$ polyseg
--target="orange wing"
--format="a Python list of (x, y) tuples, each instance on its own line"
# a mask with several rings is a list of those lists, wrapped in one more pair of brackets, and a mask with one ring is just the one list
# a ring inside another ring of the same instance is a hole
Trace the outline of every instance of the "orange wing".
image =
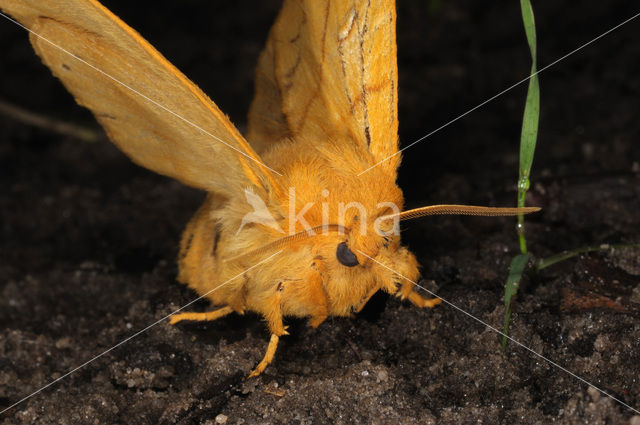
[(238, 196), (249, 185), (275, 184), (271, 172), (218, 107), (194, 84), (181, 73), (137, 33), (95, 0), (0, 0), (0, 8), (11, 15), (31, 31), (31, 42), (38, 55), (74, 96), (78, 103), (90, 109), (105, 129), (113, 142), (137, 163), (156, 172), (175, 178), (188, 185), (230, 196)]
[[(256, 72), (256, 94), (249, 113), (248, 139), (259, 152), (282, 138), (313, 138), (358, 146), (369, 150), (377, 162), (397, 152), (397, 61), (395, 28), (396, 16), (394, 1), (346, 0), (285, 0), (281, 11), (271, 31), (265, 48), (261, 55)], [(399, 155), (381, 165), (395, 171), (399, 162)]]

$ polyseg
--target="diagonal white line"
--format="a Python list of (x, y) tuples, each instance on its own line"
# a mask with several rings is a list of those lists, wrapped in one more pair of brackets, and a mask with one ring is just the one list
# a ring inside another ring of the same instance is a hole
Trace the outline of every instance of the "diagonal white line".
[(358, 249), (359, 253), (385, 268), (410, 282), (415, 286), (422, 289), (431, 295), (439, 299), (443, 302), (495, 332), (504, 337), (538, 357), (586, 384), (594, 388), (606, 396), (607, 396), (636, 413), (640, 414), (640, 410), (634, 408), (615, 397), (584, 379), (562, 366), (516, 340), (494, 327), (454, 304), (431, 291), (422, 286), (382, 263), (376, 260)]
[(74, 54), (23, 25), (19, 22), (1, 12), (0, 13), (1, 16), (12, 22), (39, 38), (84, 64), (88, 66), (101, 74), (160, 108), (176, 117), (207, 135), (220, 142), (251, 160), (265, 167), (276, 174), (282, 177), (282, 174), (238, 149), (189, 120), (145, 95), (123, 82), (105, 72)]
[(511, 90), (558, 63), (577, 52), (588, 46), (624, 25), (640, 16), (640, 12), (620, 23), (596, 37), (573, 50), (540, 69), (534, 73), (512, 85), (486, 100), (453, 119), (411, 143), (358, 174), (360, 176), (365, 173), (386, 161), (434, 134), (445, 128), (488, 103), (492, 101)]
[(37, 390), (2, 410), (0, 414), (1, 415), (9, 410), (34, 396), (49, 387), (96, 360), (151, 328), (187, 307), (191, 305), (216, 290), (224, 286), (238, 277), (269, 260), (283, 251), (280, 250), (270, 256), (231, 278), (214, 288), (167, 315), (161, 318), (118, 343), (71, 370)]

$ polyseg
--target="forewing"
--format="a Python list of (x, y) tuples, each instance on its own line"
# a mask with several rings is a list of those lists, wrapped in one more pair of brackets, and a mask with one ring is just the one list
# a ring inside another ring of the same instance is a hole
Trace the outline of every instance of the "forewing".
[(31, 31), (31, 42), (38, 55), (73, 95), (78, 103), (90, 109), (105, 129), (111, 140), (135, 162), (154, 171), (177, 179), (188, 185), (230, 196), (242, 195), (244, 188), (252, 183), (258, 186), (268, 184), (272, 177), (257, 155), (228, 119), (210, 99), (138, 34), (95, 0), (0, 0), (0, 7)]
[[(260, 150), (283, 138), (323, 138), (338, 143), (352, 144), (369, 150), (377, 162), (397, 152), (397, 57), (395, 28), (396, 22), (395, 1), (285, 0), (281, 11), (271, 31), (265, 48), (261, 55), (256, 73), (256, 94), (250, 110), (248, 140)], [(399, 159), (397, 155), (383, 165), (395, 171)]]

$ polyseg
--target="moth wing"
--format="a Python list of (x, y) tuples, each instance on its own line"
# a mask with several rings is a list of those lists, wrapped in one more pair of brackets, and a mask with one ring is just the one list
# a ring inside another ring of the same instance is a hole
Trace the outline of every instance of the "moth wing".
[(258, 156), (225, 115), (200, 89), (170, 63), (136, 32), (95, 0), (0, 0), (0, 8), (11, 15), (31, 31), (31, 42), (38, 55), (73, 95), (79, 104), (91, 110), (113, 142), (135, 162), (154, 171), (174, 178), (188, 185), (229, 196), (237, 196), (252, 183), (263, 187), (272, 177)]
[[(336, 143), (354, 144), (370, 151), (376, 161), (383, 160), (396, 152), (398, 143), (396, 18), (395, 1), (350, 0), (345, 1), (285, 0), (281, 11), (271, 31), (265, 48), (260, 57), (255, 77), (256, 93), (249, 112), (247, 139), (260, 151), (280, 139), (301, 137), (329, 139)], [(399, 154), (382, 164), (394, 171), (399, 163)]]

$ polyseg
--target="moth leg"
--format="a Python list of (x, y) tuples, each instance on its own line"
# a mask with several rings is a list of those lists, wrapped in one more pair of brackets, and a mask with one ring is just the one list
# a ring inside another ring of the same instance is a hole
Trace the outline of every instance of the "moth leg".
[(271, 333), (271, 337), (268, 345), (267, 350), (262, 360), (256, 367), (248, 376), (248, 378), (256, 377), (262, 373), (265, 369), (272, 361), (278, 345), (279, 336)]
[(315, 258), (312, 264), (311, 276), (307, 280), (307, 287), (306, 300), (313, 308), (310, 315), (309, 325), (314, 328), (318, 327), (328, 316), (328, 300), (323, 285), (323, 276), (326, 271), (326, 267), (320, 258)]
[(403, 299), (408, 299), (411, 303), (420, 308), (431, 308), (437, 305), (441, 304), (442, 300), (439, 298), (426, 298), (421, 295), (414, 290), (414, 284), (406, 279), (402, 285), (400, 289), (400, 297)]
[(359, 304), (353, 307), (353, 310), (356, 314), (360, 312), (368, 302), (374, 294), (378, 292), (381, 288), (381, 286), (380, 285), (376, 285), (370, 290)]
[(264, 316), (271, 334), (277, 336), (288, 335), (286, 328), (283, 324), (282, 303), (282, 294), (284, 290), (284, 285), (282, 282), (277, 285), (276, 293), (267, 300), (267, 312)]
[(225, 316), (233, 312), (234, 311), (230, 306), (226, 306), (219, 309), (207, 312), (197, 313), (199, 312), (187, 312), (171, 315), (169, 322), (172, 326), (179, 322), (187, 320), (190, 321), (213, 321)]
[(412, 291), (407, 298), (408, 298), (410, 302), (418, 307), (423, 308), (428, 307), (426, 308), (431, 308), (437, 305), (441, 304), (442, 300), (439, 298), (426, 298), (414, 291)]
[[(399, 282), (395, 279), (393, 287), (389, 292), (398, 296), (402, 299), (408, 299), (411, 303), (420, 308), (431, 308), (442, 303), (441, 298), (426, 298), (415, 291), (416, 285), (412, 282), (417, 282), (420, 276), (418, 270), (418, 264), (415, 256), (403, 247), (397, 253), (398, 258), (395, 259), (396, 273), (402, 277)], [(400, 282), (400, 288), (396, 285)]]
[(276, 292), (267, 302), (269, 306), (267, 312), (264, 316), (271, 334), (270, 340), (265, 354), (263, 358), (253, 371), (249, 374), (248, 378), (256, 377), (261, 374), (272, 361), (275, 354), (280, 336), (284, 335), (288, 335), (286, 328), (283, 324), (282, 319), (283, 318), (281, 304), (282, 294), (284, 290), (284, 285), (281, 281), (276, 288)]

